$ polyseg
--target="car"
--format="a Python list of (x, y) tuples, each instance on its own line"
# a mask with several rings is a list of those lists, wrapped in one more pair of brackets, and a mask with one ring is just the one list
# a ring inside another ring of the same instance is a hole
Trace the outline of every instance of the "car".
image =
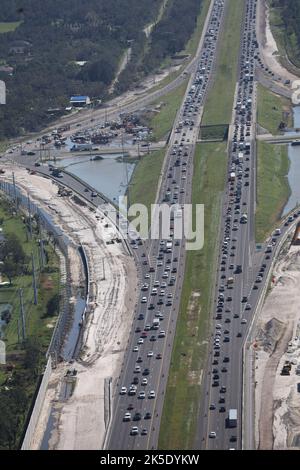
[(221, 370), (222, 373), (225, 373), (229, 370), (225, 367), (223, 367)]
[(139, 345), (144, 343), (144, 342), (143, 338), (139, 338), (138, 341), (138, 343)]
[(223, 360), (224, 363), (226, 363), (230, 362), (230, 358), (227, 356), (225, 356)]
[(226, 387), (224, 386), (223, 385), (220, 389), (220, 393), (226, 393)]
[(242, 333), (240, 332), (238, 332), (237, 335), (237, 337), (242, 337)]
[(138, 395), (138, 399), (144, 399), (146, 396), (144, 391), (140, 391)]
[(147, 338), (147, 332), (145, 331), (144, 330), (141, 334), (141, 338)]
[(145, 368), (142, 374), (142, 375), (146, 376), (144, 375), (149, 375), (150, 371), (149, 368)]
[(143, 428), (141, 432), (141, 435), (144, 436), (148, 434), (148, 433), (147, 429)]
[(156, 359), (162, 359), (162, 355), (163, 354), (159, 353), (156, 355)]
[(247, 324), (247, 319), (243, 318), (241, 321), (241, 324)]
[(215, 410), (216, 409), (216, 405), (215, 404), (211, 404), (209, 407), (210, 410)]
[(138, 435), (139, 433), (138, 427), (132, 427), (130, 431), (130, 435), (135, 436), (133, 435)]
[(150, 337), (150, 341), (152, 342), (156, 341), (156, 337), (157, 336), (153, 335)]
[(143, 386), (147, 385), (148, 383), (148, 379), (147, 378), (143, 378), (141, 384)]
[(141, 328), (139, 327), (138, 326), (135, 330), (136, 333), (140, 333), (141, 332)]
[(150, 399), (154, 399), (156, 396), (156, 395), (155, 391), (151, 390), (148, 394), (148, 398)]
[(145, 417), (144, 415), (144, 419), (151, 419), (152, 417), (152, 416), (151, 412), (146, 412)]
[(153, 357), (153, 351), (149, 351), (147, 354), (147, 357)]
[(134, 371), (135, 373), (139, 373), (141, 371), (141, 367), (137, 365), (136, 364)]
[(226, 412), (226, 408), (223, 406), (222, 405), (219, 409), (219, 412), (222, 413)]
[(134, 408), (133, 404), (129, 404), (127, 408), (127, 410), (133, 410)]
[(136, 412), (134, 416), (133, 417), (133, 421), (137, 421), (141, 420), (142, 417), (140, 412)]
[(127, 387), (123, 386), (122, 388), (121, 386), (120, 395), (125, 395), (127, 392)]
[(126, 412), (123, 418), (123, 421), (126, 422), (131, 420), (131, 413), (127, 412)]
[(147, 297), (142, 297), (141, 302), (142, 303), (147, 303)]
[(139, 356), (136, 361), (137, 363), (141, 363), (143, 360), (141, 356)]
[(135, 385), (137, 385), (139, 383), (139, 379), (136, 375), (133, 379), (132, 383)]
[(237, 437), (233, 435), (230, 437), (230, 442), (236, 442), (237, 441)]
[(212, 431), (209, 433), (209, 438), (216, 438), (216, 432)]

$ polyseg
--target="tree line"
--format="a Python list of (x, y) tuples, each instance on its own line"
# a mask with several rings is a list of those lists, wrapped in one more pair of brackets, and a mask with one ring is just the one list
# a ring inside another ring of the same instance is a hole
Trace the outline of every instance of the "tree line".
[(284, 33), (285, 47), (290, 60), (292, 62), (297, 66), (300, 67), (300, 0), (272, 0), (271, 5), (274, 9), (276, 7), (284, 26)]

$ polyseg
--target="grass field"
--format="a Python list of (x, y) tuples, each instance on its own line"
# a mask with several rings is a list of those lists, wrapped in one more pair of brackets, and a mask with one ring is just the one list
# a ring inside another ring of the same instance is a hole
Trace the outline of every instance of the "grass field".
[(203, 203), (205, 207), (205, 237), (204, 248), (198, 252), (193, 251), (187, 252), (187, 259), (182, 296), (174, 344), (160, 432), (159, 449), (193, 449), (194, 443), (196, 422), (200, 399), (200, 379), (206, 354), (206, 342), (209, 323), (210, 305), (214, 276), (214, 270), (217, 236), (220, 217), (220, 197), (225, 185), (226, 155), (226, 147), (225, 143), (215, 144), (197, 144), (193, 182), (193, 203)]
[[(271, 92), (259, 84), (258, 83), (257, 116), (257, 120), (258, 124), (267, 130), (274, 135), (282, 133), (278, 128), (281, 121), (286, 122), (287, 127), (291, 127), (293, 124), (293, 115), (292, 111), (291, 102), (289, 99), (282, 97)], [(286, 115), (288, 112), (288, 116)]]
[(185, 93), (188, 81), (185, 81), (182, 85), (153, 103), (153, 107), (161, 102), (162, 104), (160, 111), (151, 118), (149, 122), (149, 126), (153, 129), (152, 140), (158, 141), (166, 137), (171, 130), (178, 110), (179, 109)]
[(144, 204), (150, 211), (150, 207), (155, 201), (158, 185), (160, 175), (166, 150), (162, 148), (161, 150), (147, 154), (141, 158), (136, 167), (130, 183), (130, 205), (137, 203)]
[(232, 110), (232, 106), (237, 79), (237, 68), (240, 44), (241, 30), (241, 23), (243, 14), (244, 0), (236, 0), (228, 2), (228, 6), (223, 31), (220, 40), (220, 46), (218, 54), (218, 63), (215, 76), (215, 80), (209, 93), (203, 116), (202, 125), (221, 124), (229, 124), (231, 120)]
[(257, 157), (258, 161), (257, 176), (257, 199), (256, 222), (256, 241), (260, 243), (264, 241), (267, 236), (272, 230), (279, 219), (283, 208), (288, 199), (290, 192), (288, 181), (286, 177), (289, 167), (288, 151), (287, 146), (277, 145), (273, 145), (262, 142), (258, 142), (258, 153)]
[(17, 22), (0, 22), (0, 33), (5, 33), (15, 31), (17, 28), (21, 23), (21, 21)]

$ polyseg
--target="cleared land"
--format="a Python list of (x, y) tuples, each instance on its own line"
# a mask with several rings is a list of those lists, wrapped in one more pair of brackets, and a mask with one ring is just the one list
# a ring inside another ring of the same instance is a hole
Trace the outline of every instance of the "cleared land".
[(197, 145), (195, 156), (195, 164), (193, 180), (193, 203), (201, 203), (205, 205), (205, 237), (204, 248), (200, 251), (191, 251), (187, 253), (185, 276), (179, 315), (174, 344), (161, 426), (159, 444), (159, 449), (193, 449), (200, 397), (201, 379), (207, 345), (206, 341), (209, 322), (211, 295), (213, 284), (217, 237), (220, 216), (221, 198), (221, 193), (224, 189), (226, 164), (226, 147), (225, 143), (215, 144), (207, 143)]
[(0, 33), (5, 33), (15, 31), (17, 28), (21, 23), (22, 22), (0, 22)]
[(282, 211), (288, 199), (290, 192), (287, 176), (289, 167), (288, 151), (287, 146), (283, 145), (270, 144), (263, 142), (258, 142), (257, 167), (257, 207), (255, 221), (256, 219), (256, 242), (263, 242), (274, 226), (279, 219)]
[(137, 165), (130, 183), (130, 203), (131, 205), (136, 203), (143, 204), (150, 210), (150, 206), (155, 202), (158, 184), (166, 150), (162, 148), (161, 150), (147, 154), (141, 158)]
[(203, 116), (202, 125), (221, 124), (229, 124), (231, 120), (232, 110), (232, 106), (237, 78), (237, 68), (239, 53), (241, 34), (241, 27), (244, 5), (244, 0), (236, 0), (228, 3), (223, 31), (220, 38), (220, 45), (218, 57), (218, 64), (216, 69), (215, 78), (212, 88), (208, 96)]
[(293, 117), (292, 112), (291, 103), (288, 99), (275, 94), (269, 91), (265, 88), (259, 84), (257, 89), (258, 93), (257, 105), (257, 121), (260, 126), (267, 130), (274, 135), (281, 133), (279, 126), (281, 122), (285, 122), (287, 127), (291, 127), (293, 124)]

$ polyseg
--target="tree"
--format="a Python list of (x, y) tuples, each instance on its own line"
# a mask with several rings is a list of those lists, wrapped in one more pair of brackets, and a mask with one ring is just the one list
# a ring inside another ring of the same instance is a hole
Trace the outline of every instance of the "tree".
[(7, 258), (3, 263), (1, 270), (4, 275), (6, 275), (9, 281), (10, 285), (12, 284), (12, 279), (16, 276), (17, 276), (19, 271), (18, 267), (14, 262), (14, 261), (9, 258)]
[(58, 313), (59, 309), (60, 298), (59, 294), (54, 294), (49, 300), (47, 303), (47, 315), (49, 316), (53, 316)]

